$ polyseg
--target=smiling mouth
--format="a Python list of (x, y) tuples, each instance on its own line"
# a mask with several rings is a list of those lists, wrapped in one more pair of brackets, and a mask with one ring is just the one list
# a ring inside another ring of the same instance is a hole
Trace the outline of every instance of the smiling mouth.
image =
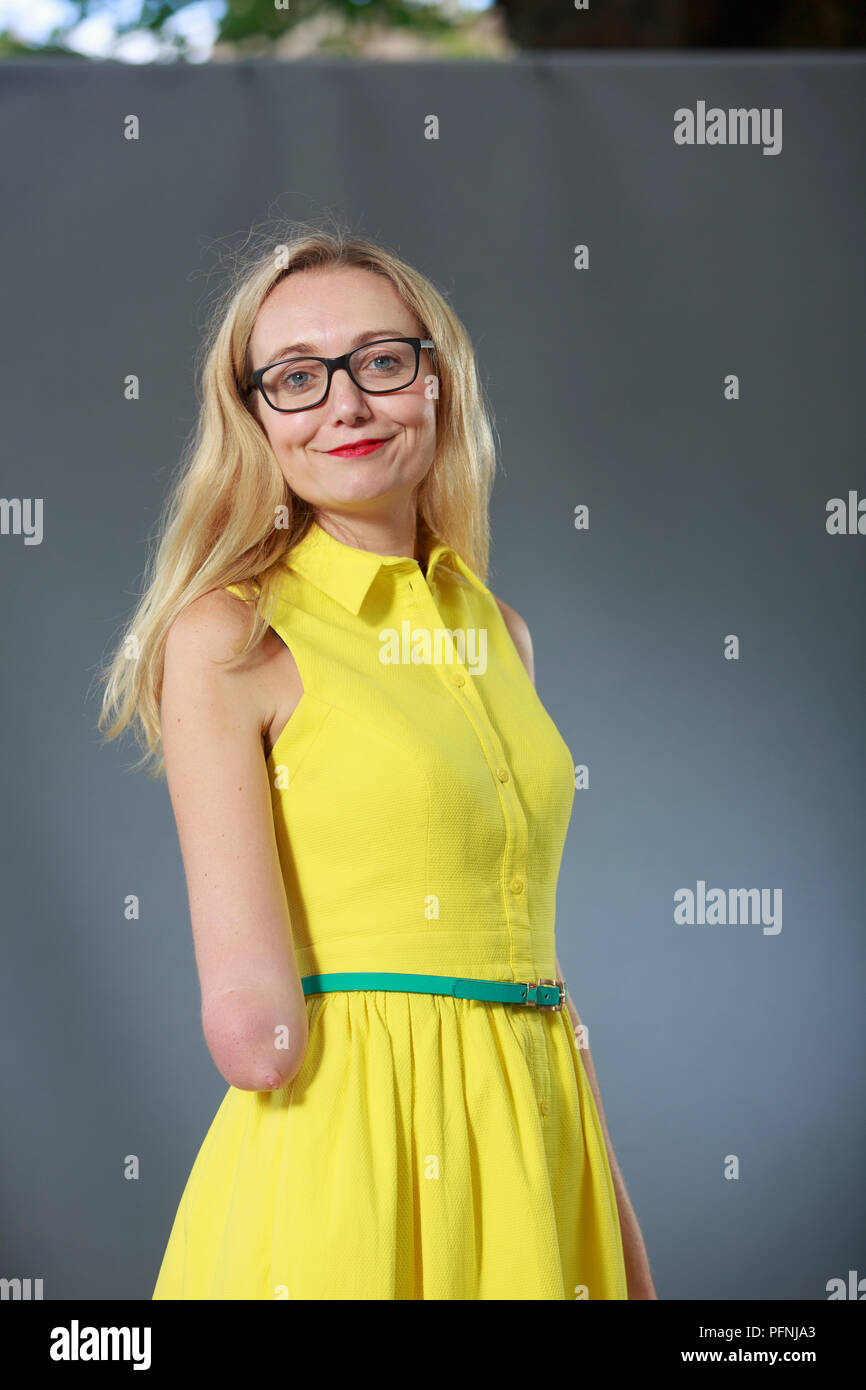
[(330, 456), (356, 457), (375, 452), (385, 444), (392, 437), (363, 441), (353, 444), (348, 444), (327, 452)]

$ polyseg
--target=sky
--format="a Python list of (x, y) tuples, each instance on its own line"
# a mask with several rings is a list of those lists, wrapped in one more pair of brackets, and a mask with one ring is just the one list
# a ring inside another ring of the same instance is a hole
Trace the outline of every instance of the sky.
[[(66, 37), (67, 46), (89, 57), (103, 57), (133, 63), (148, 63), (165, 53), (165, 46), (147, 32), (137, 32), (116, 40), (114, 24), (127, 22), (140, 13), (141, 0), (106, 0), (99, 8)], [(71, 23), (78, 11), (64, 0), (0, 0), (0, 31), (5, 30), (24, 41), (39, 42), (48, 38), (53, 28)], [(166, 28), (185, 36), (190, 46), (189, 61), (206, 62), (209, 58), (218, 20), (225, 7), (224, 0), (196, 0), (177, 15)], [(491, 0), (462, 0), (461, 8), (468, 11), (481, 11), (490, 7)]]

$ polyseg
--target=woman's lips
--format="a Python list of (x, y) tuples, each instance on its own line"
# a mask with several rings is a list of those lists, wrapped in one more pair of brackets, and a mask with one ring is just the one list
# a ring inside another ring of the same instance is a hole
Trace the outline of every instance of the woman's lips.
[(380, 448), (388, 440), (383, 438), (374, 440), (362, 441), (356, 444), (344, 446), (334, 450), (328, 451), (332, 456), (349, 457), (356, 457), (371, 453)]

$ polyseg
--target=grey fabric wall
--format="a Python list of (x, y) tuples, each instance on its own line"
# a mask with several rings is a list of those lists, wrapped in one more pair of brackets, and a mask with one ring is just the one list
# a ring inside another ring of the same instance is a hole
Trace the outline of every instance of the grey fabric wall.
[[(43, 1278), (45, 1297), (149, 1299), (182, 1185), (226, 1088), (203, 1043), (182, 864), (166, 787), (130, 773), (134, 744), (100, 746), (94, 673), (132, 609), (150, 534), (193, 417), (192, 362), (219, 247), (275, 213), (307, 217), (330, 211), (397, 249), (444, 290), (472, 333), (497, 419), (503, 465), (494, 496), (493, 590), (523, 614), (534, 636), (538, 689), (591, 783), (577, 793), (560, 882), (558, 952), (589, 1035), (615, 1149), (644, 1229), (660, 1298), (826, 1299), (826, 1281), (863, 1267), (864, 534), (828, 535), (828, 499), (864, 496), (863, 60), (860, 56), (542, 56), (510, 64), (143, 67), (54, 63), (0, 64), (3, 486), (6, 499), (43, 499), (41, 543), (0, 534), (3, 643), (2, 1201), (0, 1275)], [(782, 147), (674, 143), (674, 112), (699, 104), (783, 111)], [(758, 890), (782, 905), (782, 926), (678, 924), (674, 894), (698, 887)], [(141, 400), (123, 400), (123, 377), (141, 376)], [(140, 895), (141, 920), (124, 920), (125, 895)], [(140, 117), (141, 139), (122, 138), (126, 115)], [(573, 247), (587, 243), (589, 269), (573, 268)], [(726, 635), (739, 636), (739, 660), (725, 659)], [(724, 399), (729, 373), (739, 376), (740, 399)], [(126, 1155), (138, 1156), (140, 1178), (124, 1177)], [(431, 113), (440, 120), (439, 140), (423, 138)], [(573, 526), (578, 506), (589, 507), (589, 530)], [(726, 1156), (738, 1156), (739, 1178), (725, 1178)]]

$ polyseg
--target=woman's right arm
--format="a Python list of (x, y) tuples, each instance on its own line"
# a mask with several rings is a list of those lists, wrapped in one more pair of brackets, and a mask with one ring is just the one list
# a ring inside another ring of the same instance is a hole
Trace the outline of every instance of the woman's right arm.
[(307, 1044), (307, 1011), (294, 955), (290, 919), (276, 843), (269, 782), (261, 738), (266, 707), (265, 662), (260, 649), (230, 668), (215, 663), (230, 654), (249, 628), (248, 608), (223, 590), (213, 590), (188, 605), (174, 621), (167, 636), (161, 706), (161, 730), (166, 775), (183, 857), (200, 988), (203, 1034), (215, 1064), (227, 1083), (242, 1090), (265, 1091), (286, 1085), (300, 1069)]

